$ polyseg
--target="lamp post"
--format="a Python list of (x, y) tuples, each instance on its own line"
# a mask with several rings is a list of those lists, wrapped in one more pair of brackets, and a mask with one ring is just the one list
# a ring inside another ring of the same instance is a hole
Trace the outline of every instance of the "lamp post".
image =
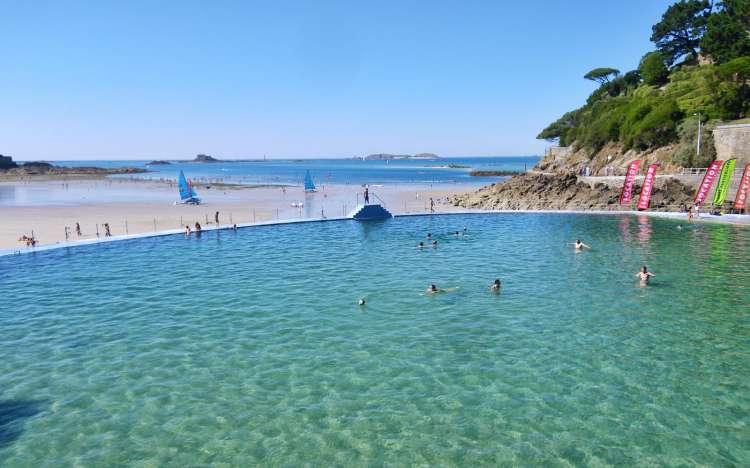
[(697, 137), (696, 154), (696, 158), (700, 158), (701, 137), (701, 131), (702, 125), (700, 115), (700, 113), (696, 113), (693, 115), (697, 116), (698, 120), (698, 133)]

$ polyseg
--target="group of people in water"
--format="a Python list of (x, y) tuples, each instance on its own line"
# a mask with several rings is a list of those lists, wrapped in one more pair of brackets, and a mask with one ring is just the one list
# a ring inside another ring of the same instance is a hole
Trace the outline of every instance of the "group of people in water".
[[(645, 264), (636, 274), (639, 280), (641, 286), (647, 286), (651, 277), (656, 276), (650, 272)], [(440, 288), (435, 284), (430, 284), (424, 293), (432, 295), (444, 292), (449, 292), (457, 290), (457, 287), (449, 288)], [(587, 249), (591, 249), (591, 246), (587, 245), (581, 239), (577, 239), (571, 244), (576, 252), (581, 252)], [(500, 279), (495, 279), (493, 283), (489, 287), (490, 291), (497, 293), (501, 292), (502, 284)], [(426, 237), (428, 242), (431, 242), (432, 248), (437, 248), (437, 240), (434, 239), (431, 233), (428, 233)], [(451, 234), (456, 237), (466, 235), (468, 231), (466, 227), (461, 231), (455, 231)], [(418, 250), (426, 247), (424, 241), (420, 241), (417, 246)], [(364, 305), (364, 299), (359, 299), (359, 305)]]

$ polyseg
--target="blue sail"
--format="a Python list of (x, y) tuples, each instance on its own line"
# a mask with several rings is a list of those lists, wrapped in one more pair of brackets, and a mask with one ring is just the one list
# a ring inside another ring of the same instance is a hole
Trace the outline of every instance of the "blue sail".
[(180, 196), (181, 200), (185, 200), (192, 197), (192, 191), (190, 186), (188, 183), (183, 171), (181, 170), (179, 174), (178, 180), (178, 184)]
[(179, 174), (178, 181), (178, 185), (181, 201), (193, 201), (198, 202), (199, 200), (196, 192), (189, 180), (185, 176), (183, 171), (181, 170)]
[(305, 176), (305, 181), (304, 190), (307, 191), (315, 191), (315, 186), (314, 184), (309, 170), (307, 170)]

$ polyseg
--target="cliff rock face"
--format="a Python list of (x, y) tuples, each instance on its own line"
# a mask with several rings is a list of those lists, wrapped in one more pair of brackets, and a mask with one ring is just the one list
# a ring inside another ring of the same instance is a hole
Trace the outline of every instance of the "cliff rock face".
[[(592, 187), (580, 181), (574, 174), (550, 175), (528, 173), (513, 177), (509, 180), (484, 187), (471, 194), (455, 196), (448, 200), (455, 206), (476, 209), (505, 210), (630, 210), (629, 206), (619, 206), (620, 189), (609, 187), (601, 182)], [(693, 191), (679, 181), (672, 179), (657, 179), (656, 186), (651, 199), (650, 210), (677, 211), (681, 203), (691, 207)], [(636, 185), (633, 190), (634, 194), (640, 193), (640, 185)], [(638, 200), (635, 196), (633, 207)]]
[(642, 160), (642, 166), (650, 164), (659, 164), (661, 172), (670, 172), (679, 169), (670, 161), (675, 149), (674, 145), (664, 146), (651, 151), (639, 152), (634, 150), (624, 151), (622, 144), (608, 144), (598, 152), (592, 155), (590, 151), (585, 149), (576, 149), (572, 147), (564, 147), (550, 148), (536, 166), (538, 170), (545, 172), (568, 173), (578, 173), (579, 169), (589, 167), (592, 175), (624, 175), (630, 162), (637, 159)]

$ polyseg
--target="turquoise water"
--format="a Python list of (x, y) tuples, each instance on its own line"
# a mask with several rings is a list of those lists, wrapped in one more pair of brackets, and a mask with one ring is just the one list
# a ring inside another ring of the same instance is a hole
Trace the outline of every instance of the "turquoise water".
[[(521, 214), (400, 218), (379, 224), (336, 222), (253, 228), (187, 239), (181, 236), (134, 240), (0, 258), (0, 466), (205, 466), (511, 465), (670, 465), (749, 466), (750, 450), (750, 230), (728, 226), (700, 225), (678, 230), (676, 222), (635, 217)], [(644, 261), (656, 275), (650, 287), (639, 288), (634, 274)], [(459, 289), (432, 297), (421, 294), (429, 282)], [(414, 249), (428, 231), (439, 237), (438, 249)], [(577, 254), (567, 245), (579, 236), (594, 249)], [(495, 277), (503, 279), (503, 294), (494, 296), (486, 288)], [(456, 238), (446, 234), (467, 226), (469, 235)], [(359, 296), (368, 299), (365, 308), (355, 305)]]
[[(150, 161), (59, 161), (54, 164), (69, 166), (82, 166), (115, 167), (131, 166), (148, 168), (149, 173), (122, 176), (143, 178), (176, 180), (180, 170), (193, 180), (220, 180), (231, 183), (256, 184), (301, 184), (306, 170), (310, 170), (316, 184), (455, 184), (485, 184), (498, 181), (497, 177), (482, 177), (470, 176), (470, 170), (501, 170), (522, 172), (533, 167), (539, 160), (539, 156), (509, 156), (505, 157), (454, 157), (431, 160), (422, 159), (385, 161), (344, 159), (325, 159), (242, 161), (202, 164), (175, 162), (169, 165), (145, 166)], [(461, 167), (447, 167), (451, 165)]]

